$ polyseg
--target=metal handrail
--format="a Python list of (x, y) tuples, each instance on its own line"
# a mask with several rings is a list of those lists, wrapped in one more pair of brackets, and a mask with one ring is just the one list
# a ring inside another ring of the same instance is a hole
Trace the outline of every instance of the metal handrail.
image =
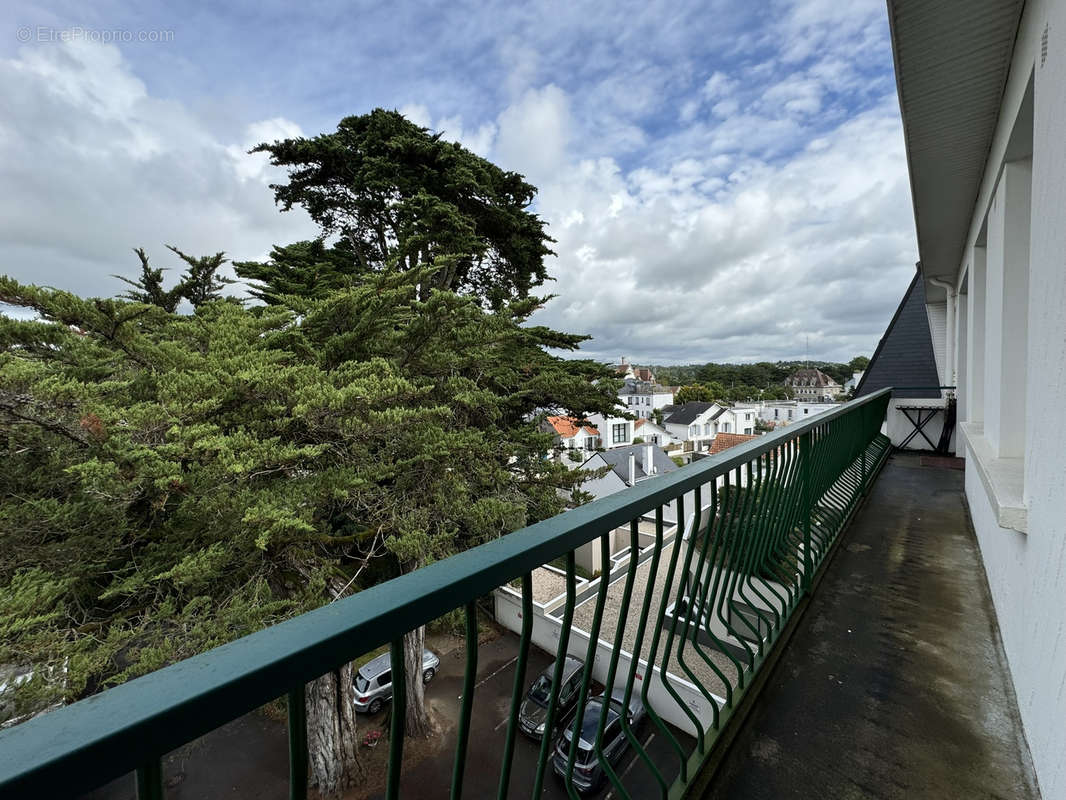
[[(802, 576), (766, 617), (771, 634), (746, 665), (738, 665), (738, 695), (805, 587), (888, 449), (879, 430), (891, 390), (884, 389), (624, 491), (570, 511), (159, 670), (0, 733), (0, 797), (47, 797), (86, 791), (136, 768), (142, 795), (161, 793), (161, 755), (286, 693), (292, 709), (300, 710), (304, 684), (383, 644), (393, 643), (394, 686), (401, 687), (404, 673), (398, 643), (403, 634), (437, 618), (447, 610), (466, 606), (469, 636), (473, 600), (516, 578), (523, 577), (523, 600), (531, 593), (531, 571), (559, 557), (568, 556), (567, 583), (573, 604), (573, 550), (628, 525), (636, 545), (636, 520), (655, 513), (661, 548), (664, 505), (676, 502), (682, 507), (686, 493), (696, 492), (698, 520), (701, 492), (708, 492), (712, 503), (724, 502), (708, 522), (698, 563), (710, 574), (720, 556), (722, 565), (776, 557), (791, 559), (793, 573)], [(291, 713), (294, 787), (306, 778), (306, 753), (298, 752), (304, 720)], [(394, 724), (388, 796), (397, 796), (402, 738)], [(718, 575), (714, 587), (700, 590), (706, 602), (733, 603), (731, 597), (718, 601)], [(708, 542), (717, 535), (732, 552), (708, 555)], [(677, 538), (669, 567), (672, 582), (683, 545)], [(666, 597), (653, 630), (656, 647), (663, 629)], [(713, 731), (700, 729), (700, 751), (713, 742)], [(670, 788), (673, 795), (691, 778), (682, 764), (682, 775)], [(687, 621), (677, 655), (682, 661), (689, 643)], [(687, 545), (685, 569), (693, 562), (696, 536)], [(730, 708), (714, 708), (716, 723), (727, 718)], [(582, 699), (587, 696), (592, 666), (585, 670)], [(529, 650), (529, 635), (522, 635), (523, 654)], [(744, 591), (744, 579), (729, 578)]]

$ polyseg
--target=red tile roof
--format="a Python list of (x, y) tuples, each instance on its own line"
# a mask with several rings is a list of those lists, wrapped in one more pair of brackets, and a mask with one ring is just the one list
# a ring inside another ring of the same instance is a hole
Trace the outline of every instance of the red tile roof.
[(595, 427), (589, 426), (579, 426), (577, 421), (574, 417), (554, 416), (549, 416), (546, 420), (559, 435), (565, 438), (569, 438), (575, 435), (582, 429), (587, 433), (592, 435), (599, 436), (599, 431)]
[(710, 454), (716, 454), (735, 446), (754, 439), (758, 438), (757, 435), (726, 433), (718, 433), (714, 439), (710, 450)]

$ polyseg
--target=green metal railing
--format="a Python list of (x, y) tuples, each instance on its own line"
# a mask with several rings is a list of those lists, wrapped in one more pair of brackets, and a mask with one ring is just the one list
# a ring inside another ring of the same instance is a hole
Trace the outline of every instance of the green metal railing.
[[(638, 693), (648, 711), (648, 725), (669, 744), (668, 758), (653, 758), (624, 718), (622, 728), (630, 747), (653, 776), (661, 797), (682, 797), (713, 752), (715, 743), (774, 647), (890, 449), (881, 431), (890, 391), (883, 390), (621, 492), (132, 681), (0, 733), (0, 798), (73, 796), (135, 770), (140, 798), (164, 797), (162, 755), (280, 696), (289, 698), (290, 797), (306, 797), (308, 773), (304, 686), (311, 680), (377, 647), (391, 643), (394, 695), (386, 797), (397, 798), (405, 788), (418, 797), (420, 786), (404, 787), (401, 775), (405, 681), (401, 636), (452, 609), (465, 608), (467, 659), (450, 796), (461, 797), (476, 693), (478, 632), (476, 599), (520, 578), (522, 624), (497, 794), (504, 799), (516, 777), (538, 797), (552, 776), (557, 739), (544, 735), (533, 774), (519, 776), (514, 769), (518, 709), (525, 690), (534, 623), (533, 570), (558, 558), (565, 558), (565, 600), (562, 606), (553, 684), (559, 687), (564, 654), (585, 658), (575, 721), (592, 695), (596, 658), (606, 687), (624, 687), (626, 705)], [(585, 602), (595, 603), (587, 648), (570, 634), (577, 602), (575, 549), (595, 542), (603, 565), (611, 564), (611, 533), (619, 529), (630, 536), (628, 566), (618, 565)], [(629, 797), (624, 780), (603, 757), (605, 714), (592, 744), (617, 797)], [(565, 756), (563, 784), (569, 797), (576, 797), (573, 778), (579, 737), (575, 734)], [(624, 580), (615, 626), (602, 626), (608, 593)], [(675, 676), (696, 689), (710, 713), (699, 713), (680, 696)], [(696, 744), (687, 747), (666, 717), (686, 716)], [(640, 554), (641, 524), (654, 527), (654, 545)], [(546, 731), (553, 732), (559, 711), (554, 695), (547, 708)], [(631, 628), (636, 628), (629, 654), (622, 647)], [(630, 606), (638, 588), (643, 596), (639, 609)]]

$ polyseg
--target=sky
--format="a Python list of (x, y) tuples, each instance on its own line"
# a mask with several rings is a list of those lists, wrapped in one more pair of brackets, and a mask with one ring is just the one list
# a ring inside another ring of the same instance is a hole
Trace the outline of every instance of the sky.
[(841, 361), (872, 352), (913, 275), (917, 252), (885, 7), (881, 0), (712, 0), (701, 2), (308, 2), (209, 3), (6, 2), (0, 20), (0, 274), (93, 296), (113, 296), (125, 288), (113, 275), (139, 273), (132, 247), (144, 246), (156, 266), (178, 267), (166, 244), (200, 255), (222, 250), (235, 260), (264, 258), (272, 246), (315, 236), (316, 228), (302, 211), (279, 212), (268, 184), (285, 176), (247, 149), (260, 141), (332, 131), (343, 116), (389, 107), (525, 177), (540, 189), (534, 205), (556, 242), (544, 292), (554, 294), (534, 322), (590, 335), (582, 356), (657, 364), (809, 358)]

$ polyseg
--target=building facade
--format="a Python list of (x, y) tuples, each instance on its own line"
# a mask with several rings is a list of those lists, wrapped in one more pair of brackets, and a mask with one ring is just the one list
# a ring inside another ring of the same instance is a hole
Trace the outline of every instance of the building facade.
[(1066, 88), (1066, 1), (1050, 0), (975, 2), (963, 7), (902, 0), (888, 0), (918, 240), (919, 264), (940, 384), (955, 387), (959, 455), (965, 458), (965, 491), (1034, 768), (1044, 800), (1066, 798), (1066, 437), (1066, 419), (1058, 410), (1066, 390)]

